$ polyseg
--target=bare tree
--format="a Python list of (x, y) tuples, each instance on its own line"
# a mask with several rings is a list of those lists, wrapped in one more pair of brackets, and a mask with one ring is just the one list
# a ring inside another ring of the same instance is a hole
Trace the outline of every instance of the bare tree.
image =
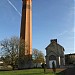
[(2, 48), (0, 49), (4, 51), (4, 55), (6, 58), (6, 62), (8, 60), (10, 62), (6, 64), (11, 64), (14, 70), (14, 64), (15, 66), (19, 55), (19, 38), (15, 36), (13, 37), (12, 37), (9, 39), (4, 39), (1, 43)]

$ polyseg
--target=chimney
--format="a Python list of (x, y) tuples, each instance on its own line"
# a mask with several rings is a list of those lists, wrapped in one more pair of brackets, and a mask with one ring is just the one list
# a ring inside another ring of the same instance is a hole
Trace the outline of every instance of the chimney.
[(51, 43), (57, 43), (57, 39), (51, 39)]

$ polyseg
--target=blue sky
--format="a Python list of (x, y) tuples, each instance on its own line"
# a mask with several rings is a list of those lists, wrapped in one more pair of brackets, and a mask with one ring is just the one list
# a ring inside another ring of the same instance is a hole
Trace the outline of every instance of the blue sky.
[[(74, 11), (75, 7), (74, 3), (75, 1), (73, 0), (32, 0), (32, 21), (33, 19), (32, 23), (33, 29), (32, 28), (33, 36), (32, 34), (33, 38), (32, 36), (33, 44), (33, 48), (36, 48), (40, 50), (45, 54), (45, 48), (49, 43), (50, 45), (50, 40), (53, 39), (57, 39), (59, 44), (63, 46), (65, 49), (65, 53), (71, 53), (75, 52), (74, 41), (75, 43), (75, 25), (74, 21), (75, 15)], [(22, 3), (22, 1), (20, 0), (0, 0), (0, 41), (6, 38), (8, 38), (15, 35), (19, 36), (20, 34), (21, 17)]]

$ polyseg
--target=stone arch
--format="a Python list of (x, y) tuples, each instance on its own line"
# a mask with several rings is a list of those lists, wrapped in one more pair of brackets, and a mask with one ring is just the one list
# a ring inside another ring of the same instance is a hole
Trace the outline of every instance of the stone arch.
[(54, 61), (55, 64), (55, 68), (57, 64), (56, 63), (56, 56), (54, 55), (50, 55), (49, 58), (49, 68), (52, 68), (52, 64)]
[(54, 55), (50, 55), (52, 56), (49, 56), (49, 60), (56, 60), (56, 57)]

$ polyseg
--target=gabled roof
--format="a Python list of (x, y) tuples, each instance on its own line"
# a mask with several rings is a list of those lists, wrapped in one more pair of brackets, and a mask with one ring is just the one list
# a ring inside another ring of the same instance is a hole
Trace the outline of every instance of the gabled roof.
[[(51, 43), (44, 49), (48, 50), (46, 49), (52, 45), (52, 43)], [(64, 47), (57, 43), (56, 44), (56, 45), (62, 47), (63, 49), (64, 52)]]
[(50, 52), (49, 54), (45, 55), (48, 56), (50, 54), (51, 54), (51, 53), (52, 52), (53, 53), (57, 56), (60, 56), (58, 54), (54, 52), (54, 51), (50, 51)]

